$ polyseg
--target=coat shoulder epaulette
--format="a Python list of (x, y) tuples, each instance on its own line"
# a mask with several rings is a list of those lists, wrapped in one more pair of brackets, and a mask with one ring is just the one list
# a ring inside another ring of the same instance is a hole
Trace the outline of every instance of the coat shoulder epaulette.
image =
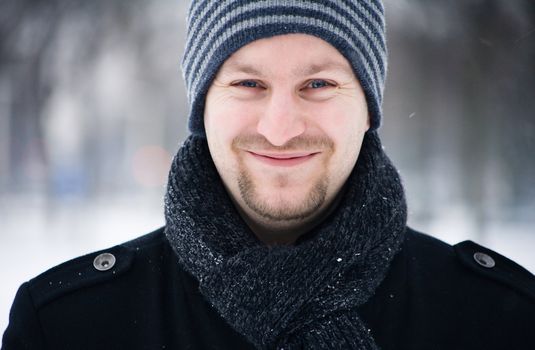
[(131, 241), (107, 249), (94, 252), (71, 260), (52, 268), (29, 281), (28, 286), (35, 307), (39, 308), (52, 301), (62, 296), (80, 289), (113, 280), (130, 270), (136, 254), (145, 248), (161, 240), (163, 228)]
[(523, 267), (511, 260), (499, 254), (472, 241), (466, 240), (453, 246), (456, 256), (465, 267), (475, 273), (500, 283), (504, 284), (535, 301), (535, 276)]

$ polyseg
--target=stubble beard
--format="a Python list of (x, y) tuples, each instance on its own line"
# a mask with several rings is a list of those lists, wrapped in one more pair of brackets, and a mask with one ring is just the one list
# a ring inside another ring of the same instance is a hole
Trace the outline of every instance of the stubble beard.
[[(240, 157), (237, 172), (238, 177), (237, 181), (241, 198), (247, 207), (264, 220), (274, 223), (281, 224), (288, 222), (304, 221), (314, 216), (324, 204), (326, 200), (329, 183), (329, 178), (327, 174), (323, 174), (320, 178), (315, 181), (303, 200), (295, 202), (291, 199), (285, 199), (283, 194), (275, 194), (276, 198), (271, 201), (262, 198), (256, 186), (261, 186), (261, 184), (255, 183), (254, 178)], [(334, 145), (331, 140), (324, 137), (298, 137), (285, 146), (275, 148), (279, 150), (287, 150), (303, 148), (309, 149), (314, 146), (324, 150), (327, 154), (325, 158), (327, 162), (334, 150)], [(270, 147), (269, 143), (266, 139), (259, 135), (240, 137), (234, 140), (233, 145), (235, 152), (238, 146), (253, 145), (262, 145), (264, 149)], [(284, 186), (287, 185), (288, 178), (283, 175), (277, 181), (281, 188), (277, 191), (284, 191)], [(326, 163), (322, 165), (325, 167)]]
[(313, 216), (323, 205), (326, 199), (328, 183), (328, 179), (323, 177), (316, 181), (311, 190), (307, 193), (306, 197), (303, 201), (296, 203), (284, 199), (279, 196), (275, 203), (270, 203), (266, 200), (262, 199), (258, 193), (254, 182), (251, 176), (245, 169), (241, 169), (239, 174), (238, 183), (240, 194), (245, 204), (255, 213), (264, 219), (274, 222), (303, 221)]

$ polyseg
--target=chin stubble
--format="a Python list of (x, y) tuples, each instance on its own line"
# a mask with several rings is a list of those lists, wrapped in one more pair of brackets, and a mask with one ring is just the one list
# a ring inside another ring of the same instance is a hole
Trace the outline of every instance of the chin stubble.
[[(315, 182), (303, 201), (296, 203), (291, 203), (291, 201), (280, 199), (273, 204), (261, 199), (256, 187), (262, 184), (255, 184), (252, 176), (245, 166), (241, 157), (239, 159), (238, 180), (237, 178), (240, 194), (245, 204), (255, 213), (264, 219), (274, 222), (299, 221), (306, 220), (315, 214), (322, 206), (325, 202), (329, 183), (329, 179), (327, 175), (321, 177)], [(233, 145), (234, 152), (239, 148), (244, 149), (259, 148), (265, 150), (273, 150), (277, 151), (299, 149), (321, 149), (325, 152), (332, 154), (334, 150), (334, 145), (332, 141), (325, 137), (297, 137), (284, 146), (278, 147), (273, 146), (261, 135), (241, 137), (234, 140)], [(330, 157), (325, 157), (326, 163)], [(282, 183), (286, 179), (280, 179)]]
[(281, 200), (277, 203), (271, 204), (266, 201), (261, 199), (256, 190), (250, 175), (243, 168), (239, 175), (238, 184), (241, 196), (246, 205), (254, 212), (265, 219), (278, 222), (285, 221), (291, 221), (304, 220), (309, 218), (321, 208), (325, 201), (327, 192), (328, 183), (328, 179), (324, 177), (317, 181), (303, 202), (294, 204)]

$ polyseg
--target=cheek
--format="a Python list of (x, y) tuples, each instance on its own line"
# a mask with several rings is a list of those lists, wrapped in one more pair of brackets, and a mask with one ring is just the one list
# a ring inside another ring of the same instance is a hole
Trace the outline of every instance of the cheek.
[(233, 182), (231, 179), (235, 178), (238, 167), (238, 157), (232, 149), (232, 142), (237, 136), (246, 132), (251, 129), (254, 130), (254, 121), (253, 123), (254, 110), (243, 105), (243, 103), (238, 104), (229, 99), (222, 101), (219, 99), (211, 99), (207, 98), (204, 117), (204, 122), (209, 149), (217, 169), (227, 186), (232, 187)]
[(334, 104), (316, 107), (312, 114), (315, 124), (337, 143), (345, 144), (349, 142), (353, 142), (359, 138), (359, 135), (363, 134), (368, 128), (368, 116), (367, 109), (363, 109), (360, 104), (353, 103), (351, 104)]
[(339, 176), (344, 177), (351, 171), (355, 164), (358, 157), (364, 134), (368, 128), (368, 114), (366, 106), (359, 103), (343, 103), (339, 104), (333, 104), (316, 110), (316, 114), (314, 118), (316, 123), (329, 138), (334, 141), (336, 149), (332, 159), (331, 166), (336, 168)]
[(255, 108), (250, 107), (243, 103), (237, 103), (227, 99), (224, 103), (212, 103), (206, 106), (204, 120), (207, 136), (210, 134), (220, 139), (222, 143), (229, 145), (235, 137), (248, 131), (255, 130), (254, 125), (255, 117), (257, 112)]

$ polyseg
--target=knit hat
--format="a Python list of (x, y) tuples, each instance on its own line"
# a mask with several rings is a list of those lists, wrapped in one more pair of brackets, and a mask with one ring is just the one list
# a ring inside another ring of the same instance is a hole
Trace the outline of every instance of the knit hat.
[(336, 48), (349, 62), (365, 93), (370, 116), (371, 130), (375, 130), (380, 126), (382, 114), (382, 100), (387, 68), (387, 52), (385, 34), (384, 8), (381, 0), (192, 0), (190, 6), (187, 19), (188, 30), (182, 67), (189, 103), (189, 128), (192, 133), (205, 135), (203, 119), (206, 93), (220, 67), (229, 56), (242, 47), (256, 40), (283, 34), (300, 33), (312, 35), (324, 40)]

